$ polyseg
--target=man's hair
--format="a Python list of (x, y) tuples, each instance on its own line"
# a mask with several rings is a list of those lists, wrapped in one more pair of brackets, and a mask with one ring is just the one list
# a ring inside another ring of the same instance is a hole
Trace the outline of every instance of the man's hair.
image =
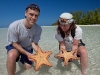
[(39, 12), (40, 14), (40, 9), (38, 5), (34, 4), (29, 4), (26, 8), (25, 10), (27, 11), (29, 8), (33, 10), (37, 9)]

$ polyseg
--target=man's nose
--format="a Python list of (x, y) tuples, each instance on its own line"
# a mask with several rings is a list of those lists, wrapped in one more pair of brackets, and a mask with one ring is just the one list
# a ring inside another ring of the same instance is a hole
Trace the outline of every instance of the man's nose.
[(35, 18), (35, 15), (33, 15), (32, 18)]

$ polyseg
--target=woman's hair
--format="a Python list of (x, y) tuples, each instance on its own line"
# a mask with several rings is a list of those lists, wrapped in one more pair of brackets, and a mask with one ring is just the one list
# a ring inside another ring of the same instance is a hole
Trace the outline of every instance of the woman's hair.
[(57, 33), (59, 34), (66, 34), (67, 37), (71, 31), (72, 30), (76, 28), (76, 26), (74, 21), (71, 23), (69, 24), (71, 24), (67, 32), (65, 33), (64, 32), (63, 30), (62, 32), (62, 28), (61, 30), (59, 19), (57, 22), (58, 27), (57, 28)]

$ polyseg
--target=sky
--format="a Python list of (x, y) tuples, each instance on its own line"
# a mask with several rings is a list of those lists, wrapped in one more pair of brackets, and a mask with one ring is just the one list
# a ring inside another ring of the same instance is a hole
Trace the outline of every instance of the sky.
[(78, 11), (86, 12), (90, 10), (93, 11), (97, 8), (100, 8), (100, 0), (0, 0), (0, 27), (8, 27), (10, 24), (11, 23), (16, 20), (22, 19), (24, 18), (24, 14), (26, 6), (29, 4), (33, 3), (37, 4), (40, 8), (40, 14), (38, 19), (37, 24), (41, 26), (50, 26), (54, 23), (56, 22), (59, 17), (61, 13), (66, 12), (70, 12), (68, 13)]

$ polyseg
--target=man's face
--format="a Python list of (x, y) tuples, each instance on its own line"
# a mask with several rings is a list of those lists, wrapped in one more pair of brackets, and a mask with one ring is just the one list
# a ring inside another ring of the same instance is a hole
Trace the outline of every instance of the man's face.
[(25, 13), (26, 18), (29, 25), (34, 25), (37, 20), (39, 15), (39, 11), (37, 9), (33, 10), (29, 8)]

